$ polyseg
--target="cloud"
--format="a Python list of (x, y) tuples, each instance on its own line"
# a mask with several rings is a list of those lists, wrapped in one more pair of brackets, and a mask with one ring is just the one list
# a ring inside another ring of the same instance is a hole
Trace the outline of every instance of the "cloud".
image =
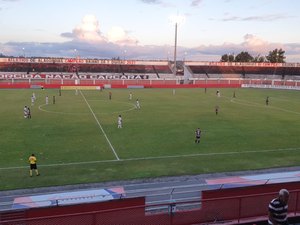
[(100, 42), (107, 43), (109, 42), (120, 45), (133, 45), (138, 43), (138, 41), (134, 38), (130, 36), (128, 31), (125, 31), (122, 27), (116, 26), (112, 27), (108, 32), (107, 34), (103, 34), (100, 29), (100, 24), (96, 17), (93, 15), (85, 15), (80, 24), (75, 27), (72, 32), (67, 32), (61, 33), (62, 37), (83, 42), (96, 42), (96, 43)]
[(60, 34), (61, 37), (73, 39), (76, 38), (75, 34), (71, 32), (65, 32)]
[(5, 44), (6, 48), (2, 48), (5, 55), (16, 55), (17, 56), (22, 55), (22, 48), (26, 48), (27, 56), (57, 56), (74, 57), (74, 49), (83, 57), (102, 57), (106, 58), (117, 57), (124, 51), (122, 49), (133, 47), (133, 46), (138, 44), (138, 40), (130, 36), (130, 32), (126, 31), (121, 27), (112, 27), (107, 34), (102, 34), (100, 27), (100, 23), (94, 15), (86, 15), (78, 25), (70, 32), (64, 32), (59, 35), (70, 40), (62, 43), (42, 43), (20, 42), (10, 42)]
[[(26, 56), (60, 57), (74, 57), (78, 55), (83, 58), (121, 58), (126, 57), (126, 59), (146, 59), (151, 60), (162, 59), (166, 60), (167, 58), (171, 60), (173, 57), (173, 46), (169, 45), (158, 46), (158, 45), (119, 44), (118, 39), (111, 41), (106, 41), (94, 42), (77, 39), (73, 39), (73, 40), (61, 43), (52, 43), (12, 42), (0, 45), (0, 47), (5, 55), (11, 55), (18, 56), (23, 54), (22, 49), (24, 47)], [(182, 46), (178, 46), (177, 51), (179, 60), (185, 58), (189, 60), (220, 61), (221, 55), (230, 53), (237, 54), (243, 51), (248, 51), (252, 56), (263, 55), (267, 55), (268, 53), (276, 48), (281, 48), (286, 51), (287, 61), (290, 62), (300, 62), (300, 43), (289, 43), (285, 44), (277, 43), (271, 43), (252, 34), (245, 34), (242, 43), (234, 43), (226, 42), (220, 45), (203, 45), (192, 48), (187, 48)], [(121, 31), (121, 38), (125, 34)]]
[[(290, 44), (275, 43), (271, 43), (256, 36), (252, 34), (245, 34), (243, 42), (239, 43), (234, 43), (226, 42), (220, 45), (211, 45), (207, 46), (203, 45), (196, 48), (201, 54), (214, 55), (218, 56), (218, 60), (220, 59), (221, 55), (230, 53), (237, 54), (243, 51), (247, 51), (248, 52), (252, 55), (254, 56), (259, 55), (267, 55), (269, 51), (271, 51), (275, 49), (276, 48), (281, 48), (285, 50), (286, 52), (286, 56), (287, 56), (291, 53), (296, 53), (300, 54), (300, 45)], [(298, 61), (300, 60), (299, 58)]]
[(176, 6), (177, 5), (173, 2), (169, 2), (161, 0), (138, 0), (141, 2), (145, 4), (156, 6), (158, 6), (166, 8), (175, 8)]
[(282, 14), (269, 14), (271, 15), (254, 16), (244, 17), (232, 16), (228, 16), (220, 20), (225, 21), (257, 21), (266, 22), (279, 20), (291, 18), (291, 16), (289, 16)]
[(123, 28), (115, 26), (116, 27), (112, 27), (108, 33), (107, 36), (108, 41), (121, 45), (134, 45), (138, 43), (138, 41), (134, 38), (129, 36), (128, 32), (126, 32)]
[(300, 43), (291, 43), (291, 44), (284, 46), (287, 48), (283, 49), (290, 54), (293, 55), (297, 54), (300, 55)]
[[(82, 20), (71, 32), (65, 32), (60, 35), (68, 40), (60, 43), (12, 42), (0, 44), (0, 49), (4, 55), (15, 56), (19, 56), (24, 54), (23, 49), (24, 47), (26, 56), (57, 57), (72, 57), (79, 56), (83, 58), (121, 58), (125, 57), (128, 59), (172, 59), (172, 57), (174, 47), (171, 45), (165, 45), (161, 46), (155, 45), (140, 45), (138, 40), (131, 36), (130, 32), (119, 26), (111, 27), (107, 33), (103, 33), (99, 22), (95, 16), (91, 15), (87, 15)], [(272, 43), (257, 36), (252, 34), (245, 34), (241, 43), (235, 43), (225, 42), (219, 45), (203, 45), (190, 48), (178, 46), (177, 50), (178, 54), (178, 59), (203, 60), (219, 61), (222, 54), (233, 53), (237, 54), (243, 51), (248, 51), (252, 56), (261, 55), (265, 55), (276, 48), (281, 48), (286, 51), (287, 61), (296, 61), (300, 62), (300, 43)]]
[[(179, 5), (175, 3), (177, 2), (172, 1), (156, 0), (138, 0), (139, 2), (150, 5), (157, 5), (161, 6), (165, 8), (177, 8), (178, 6)], [(190, 5), (192, 7), (196, 7), (200, 5), (204, 0), (189, 0), (191, 2)], [(187, 2), (188, 5), (188, 0)]]
[(160, 4), (163, 3), (159, 0), (139, 0), (143, 3), (150, 4)]
[(99, 22), (96, 17), (97, 16), (91, 15), (85, 15), (80, 24), (75, 27), (72, 32), (72, 35), (66, 33), (65, 32), (63, 36), (66, 37), (74, 37), (77, 39), (87, 41), (102, 41), (105, 39), (102, 35), (100, 31), (100, 26)]
[(191, 5), (192, 7), (196, 7), (200, 5), (203, 1), (204, 0), (192, 0)]
[(244, 42), (241, 44), (246, 47), (260, 48), (264, 46), (268, 46), (269, 44), (268, 42), (254, 35), (250, 34), (246, 34), (244, 37)]
[(178, 52), (179, 58), (186, 58), (189, 60), (217, 61), (219, 61), (223, 54), (237, 54), (243, 51), (247, 51), (253, 56), (259, 55), (264, 56), (268, 54), (270, 50), (271, 51), (277, 48), (281, 48), (285, 50), (285, 54), (287, 62), (300, 62), (300, 43), (275, 43), (269, 42), (255, 35), (251, 34), (245, 34), (241, 43), (237, 43), (225, 42), (219, 45), (203, 45), (193, 48), (186, 48), (182, 47), (182, 46), (178, 48)]

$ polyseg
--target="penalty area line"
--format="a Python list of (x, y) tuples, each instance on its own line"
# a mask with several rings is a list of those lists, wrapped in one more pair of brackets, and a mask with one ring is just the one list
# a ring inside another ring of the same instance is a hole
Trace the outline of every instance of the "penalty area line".
[(96, 121), (96, 122), (104, 135), (104, 136), (110, 147), (117, 160), (121, 160), (120, 159), (111, 143), (106, 134), (99, 121), (96, 116), (91, 107), (87, 101), (84, 95), (80, 89), (80, 93), (87, 105), (91, 112), (93, 116)]
[[(118, 162), (116, 163), (122, 162), (133, 161), (152, 160), (156, 160), (174, 158), (179, 158), (186, 157), (184, 158), (193, 157), (209, 156), (230, 155), (241, 154), (262, 153), (276, 152), (285, 151), (299, 151), (300, 147), (296, 148), (276, 149), (263, 150), (245, 151), (225, 152), (219, 153), (221, 152), (211, 153), (202, 153), (194, 154), (178, 155), (168, 156), (146, 157), (134, 158), (122, 159), (102, 160), (96, 161), (76, 162), (65, 163), (47, 164), (43, 164), (38, 166), (41, 167), (51, 167), (64, 166), (81, 165), (94, 164), (103, 163), (107, 163)], [(0, 170), (8, 170), (21, 169), (28, 168), (28, 166), (22, 166), (18, 167), (6, 167), (0, 168)]]

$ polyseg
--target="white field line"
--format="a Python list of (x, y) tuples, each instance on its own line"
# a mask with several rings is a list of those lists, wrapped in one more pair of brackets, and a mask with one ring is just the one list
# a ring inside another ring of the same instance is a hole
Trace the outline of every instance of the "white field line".
[(289, 110), (277, 107), (271, 106), (269, 107), (276, 110), (277, 110), (286, 112), (300, 115), (300, 112)]
[[(256, 103), (244, 100), (231, 99), (230, 101), (233, 103), (237, 104), (244, 105), (252, 107), (260, 107), (269, 108), (275, 110), (283, 111), (286, 112), (300, 115), (300, 112), (289, 110), (282, 108), (271, 106), (270, 105), (266, 106), (263, 104)], [(247, 102), (245, 103), (242, 102)]]
[[(174, 158), (179, 158), (186, 157), (184, 158), (193, 157), (211, 156), (230, 155), (240, 154), (265, 153), (277, 152), (286, 151), (300, 151), (300, 147), (295, 148), (275, 149), (264, 150), (260, 150), (246, 151), (226, 152), (204, 153), (192, 154), (178, 155), (151, 157), (130, 158), (126, 159), (118, 159), (106, 160), (96, 161), (76, 162), (65, 163), (45, 164), (39, 165), (39, 167), (48, 167), (67, 166), (77, 165), (96, 164), (100, 163), (123, 162), (131, 161), (152, 160), (156, 160)], [(29, 166), (17, 166), (15, 167), (4, 167), (0, 168), (0, 170), (10, 170), (27, 168)]]
[(100, 123), (95, 114), (90, 106), (81, 90), (80, 89), (80, 94), (81, 94), (83, 98), (91, 112), (93, 116), (105, 137), (109, 145), (117, 160), (121, 160), (120, 159), (111, 143), (102, 127)]
[[(43, 105), (39, 105), (39, 110), (44, 112), (56, 114), (71, 115), (87, 115), (90, 113), (82, 113), (66, 112), (61, 112), (46, 110), (42, 107), (46, 106), (46, 104), (41, 104)], [(95, 113), (95, 115), (100, 115), (115, 114), (119, 114), (124, 112), (128, 112), (136, 109), (135, 105), (132, 103), (128, 103), (128, 105), (132, 106), (132, 107), (126, 110), (117, 111), (113, 112), (101, 113)], [(104, 101), (102, 100), (88, 100), (91, 101)], [(119, 101), (114, 101), (117, 102)], [(120, 102), (123, 103), (125, 102)]]
[(79, 113), (63, 112), (59, 112), (47, 110), (43, 109), (43, 106), (47, 105), (45, 104), (41, 104), (43, 105), (39, 105), (39, 110), (47, 113), (59, 114), (68, 115), (87, 115), (90, 113)]

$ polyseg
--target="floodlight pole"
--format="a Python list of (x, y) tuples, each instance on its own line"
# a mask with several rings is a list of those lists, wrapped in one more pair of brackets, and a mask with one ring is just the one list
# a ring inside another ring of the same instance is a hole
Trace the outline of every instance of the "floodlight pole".
[(77, 49), (74, 49), (74, 58), (76, 59), (78, 55), (77, 54)]
[(176, 21), (175, 26), (175, 38), (174, 53), (174, 75), (176, 75), (177, 69), (176, 57), (177, 53), (177, 28), (178, 24)]

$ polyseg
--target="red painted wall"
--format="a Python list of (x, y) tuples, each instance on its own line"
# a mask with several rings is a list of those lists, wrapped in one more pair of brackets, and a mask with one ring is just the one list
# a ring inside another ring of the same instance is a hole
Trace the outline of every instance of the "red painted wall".
[[(237, 221), (248, 220), (246, 221), (266, 220), (268, 212), (268, 205), (271, 200), (277, 196), (280, 189), (285, 188), (290, 191), (289, 212), (289, 217), (296, 217), (300, 210), (299, 204), (300, 186), (300, 182), (290, 182), (286, 183), (259, 185), (253, 186), (203, 191), (202, 194), (201, 208), (196, 210), (181, 211), (177, 211), (173, 214), (165, 213), (160, 213), (150, 214), (145, 211), (145, 197), (126, 199), (114, 200), (106, 202), (54, 207), (40, 208), (34, 208), (25, 211), (27, 225), (35, 225), (39, 224), (48, 225), (83, 225), (81, 224), (90, 225), (154, 225), (183, 225), (205, 223), (217, 221), (227, 221), (232, 220)], [(1, 225), (14, 224), (20, 223), (5, 222), (1, 221)], [(168, 206), (167, 203), (162, 206)]]
[[(112, 88), (127, 88), (131, 85), (140, 85), (146, 88), (240, 88), (241, 85), (233, 82), (232, 84), (226, 83), (220, 82), (222, 83), (215, 82), (210, 83), (188, 84), (176, 84), (175, 80), (166, 81), (162, 80), (156, 80), (158, 81), (152, 80), (150, 83), (150, 80), (140, 80), (139, 82), (131, 80), (119, 80), (99, 81), (95, 81), (95, 85), (92, 81), (85, 80), (87, 81), (81, 81), (81, 84), (77, 86), (102, 86), (105, 84), (110, 84)], [(39, 85), (45, 88), (59, 88), (62, 86), (76, 86), (74, 80), (64, 80), (62, 85), (61, 80), (50, 80), (50, 82), (46, 84), (43, 82), (34, 82), (30, 84), (27, 82), (21, 83), (12, 83), (4, 82), (0, 83), (0, 87), (5, 89), (10, 88), (29, 88), (33, 85)]]

